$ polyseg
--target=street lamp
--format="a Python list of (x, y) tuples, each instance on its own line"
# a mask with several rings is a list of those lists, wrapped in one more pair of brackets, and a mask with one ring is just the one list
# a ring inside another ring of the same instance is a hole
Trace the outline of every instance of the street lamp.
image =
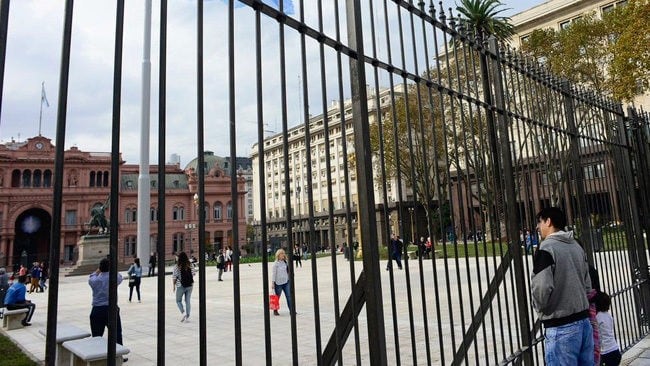
[(411, 229), (412, 243), (414, 244), (416, 243), (415, 239), (416, 241), (414, 226), (414, 209), (413, 207), (409, 207), (408, 209), (410, 214)]
[(298, 214), (298, 222), (299, 226), (298, 233), (298, 241), (300, 245), (301, 243), (301, 226), (302, 228), (301, 219), (301, 205), (300, 201), (301, 193), (301, 186), (298, 184), (296, 187), (297, 196)]
[(185, 229), (189, 234), (189, 245), (190, 249), (189, 253), (191, 257), (192, 254), (192, 231), (194, 231), (196, 229), (197, 225), (193, 223), (189, 223), (184, 225)]

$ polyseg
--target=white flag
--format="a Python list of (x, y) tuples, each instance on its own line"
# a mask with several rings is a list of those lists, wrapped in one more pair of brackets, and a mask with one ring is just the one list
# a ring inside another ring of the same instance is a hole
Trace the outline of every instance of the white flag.
[(44, 82), (42, 82), (42, 90), (41, 99), (41, 103), (45, 103), (46, 106), (49, 107), (49, 101), (47, 100), (46, 93), (44, 87)]

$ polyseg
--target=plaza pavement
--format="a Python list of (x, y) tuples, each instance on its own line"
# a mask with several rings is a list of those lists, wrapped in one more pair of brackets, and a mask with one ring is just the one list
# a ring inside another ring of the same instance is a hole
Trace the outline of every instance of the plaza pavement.
[[(128, 365), (155, 365), (157, 350), (156, 332), (157, 318), (157, 290), (156, 278), (143, 277), (141, 286), (142, 302), (138, 303), (134, 292), (133, 302), (128, 302), (128, 282), (124, 281), (118, 291), (118, 303), (121, 309), (124, 343), (130, 350)], [(206, 290), (208, 362), (212, 364), (234, 365), (234, 332), (232, 272), (224, 273), (223, 282), (218, 282), (215, 267), (208, 267), (206, 279), (208, 285)], [(261, 263), (240, 265), (243, 363), (248, 366), (266, 364), (264, 338)], [(192, 296), (192, 310), (190, 322), (183, 323), (172, 292), (171, 275), (165, 275), (165, 317), (166, 345), (165, 358), (168, 365), (199, 365), (198, 307), (198, 277)], [(315, 348), (311, 260), (303, 261), (303, 267), (296, 269), (297, 324), (299, 365), (315, 365)], [(86, 276), (60, 277), (58, 322), (89, 330), (89, 320), (91, 293)], [(9, 331), (1, 330), (29, 355), (43, 365), (45, 356), (45, 337), (38, 332), (46, 327), (47, 311), (47, 293), (27, 294), (29, 298), (38, 305), (30, 327)], [(321, 339), (325, 344), (333, 331), (332, 260), (327, 257), (318, 259), (318, 278), (320, 309)], [(290, 320), (283, 297), (281, 304), (281, 316), (271, 316), (272, 350), (272, 364), (277, 365), (291, 365)], [(623, 354), (623, 365), (650, 365), (650, 336)], [(400, 355), (403, 364), (427, 364), (422, 356), (413, 361), (409, 336), (409, 323), (405, 317), (397, 326), (400, 337)], [(382, 282), (386, 290), (384, 299), (386, 320), (387, 350), (390, 364), (394, 363), (395, 347), (392, 340), (393, 326), (391, 322), (388, 280), (389, 272), (382, 271)], [(339, 254), (336, 260), (339, 288), (349, 287), (349, 264)], [(368, 345), (363, 341), (367, 336), (364, 309), (358, 318), (361, 336), (361, 364), (368, 365)], [(343, 348), (344, 364), (353, 364), (355, 357), (353, 334)], [(436, 355), (435, 329), (429, 329), (432, 344), (432, 363), (442, 363)], [(396, 287), (400, 287), (405, 271), (395, 271)], [(422, 312), (415, 309), (412, 313), (416, 324), (422, 321)], [(411, 263), (412, 283), (416, 283), (417, 264)], [(346, 292), (339, 294), (341, 308), (345, 305)], [(356, 261), (356, 272), (360, 271), (361, 262)], [(423, 346), (421, 339), (417, 342), (419, 351)], [(398, 302), (398, 307), (405, 306), (403, 299)]]

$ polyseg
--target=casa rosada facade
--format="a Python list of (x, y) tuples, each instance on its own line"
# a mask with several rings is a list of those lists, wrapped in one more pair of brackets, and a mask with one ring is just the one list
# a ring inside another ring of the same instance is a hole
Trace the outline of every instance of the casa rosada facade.
[[(14, 267), (20, 263), (28, 265), (35, 261), (47, 260), (49, 255), (51, 230), (55, 148), (50, 139), (42, 136), (37, 136), (21, 142), (14, 141), (0, 145), (0, 266)], [(78, 254), (77, 244), (81, 236), (88, 234), (91, 208), (106, 203), (110, 193), (110, 173), (111, 155), (107, 152), (84, 152), (73, 146), (64, 153), (63, 198), (61, 225), (61, 261), (65, 264), (71, 264), (76, 261)], [(181, 250), (198, 253), (198, 203), (194, 195), (198, 192), (197, 159), (193, 159), (183, 170), (179, 164), (167, 164), (165, 168), (165, 229), (164, 238), (166, 258), (171, 258), (173, 253)], [(205, 196), (205, 208), (206, 212), (205, 235), (206, 250), (210, 252), (224, 246), (234, 246), (232, 229), (233, 225), (231, 191), (231, 179), (225, 168), (217, 163), (218, 159), (206, 159)], [(136, 255), (137, 233), (137, 201), (139, 166), (121, 161), (120, 168), (118, 243), (120, 261), (127, 263)], [(155, 248), (158, 236), (158, 220), (161, 214), (157, 208), (158, 180), (158, 165), (150, 167), (151, 194), (149, 212), (151, 248)], [(237, 175), (237, 197), (240, 247), (246, 243), (245, 193), (245, 179)], [(108, 208), (105, 213), (108, 220), (112, 220)]]

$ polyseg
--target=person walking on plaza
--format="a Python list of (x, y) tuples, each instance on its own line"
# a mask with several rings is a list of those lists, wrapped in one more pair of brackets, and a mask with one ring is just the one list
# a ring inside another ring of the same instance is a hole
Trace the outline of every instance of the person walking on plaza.
[[(289, 268), (285, 251), (282, 249), (277, 249), (275, 256), (275, 260), (272, 271), (272, 286), (271, 290), (280, 298), (282, 292), (284, 292), (290, 314), (293, 310), (291, 300), (289, 280)], [(274, 315), (280, 315), (278, 310), (274, 310)]]
[(5, 293), (9, 286), (9, 276), (6, 272), (6, 270), (4, 267), (0, 267), (0, 293)]
[(598, 312), (596, 316), (599, 330), (599, 344), (601, 356), (600, 365), (603, 366), (619, 366), (622, 357), (619, 345), (615, 337), (613, 317), (609, 312), (611, 305), (611, 298), (607, 293), (599, 292), (595, 299), (596, 307)]
[[(91, 333), (93, 337), (102, 337), (104, 333), (104, 329), (109, 325), (109, 295), (110, 263), (108, 258), (103, 258), (100, 262), (97, 270), (89, 275), (88, 283), (92, 290), (92, 309), (90, 315), (90, 321)], [(121, 320), (119, 307), (117, 307), (116, 343), (123, 345)], [(119, 286), (123, 280), (121, 274), (117, 273), (117, 285)]]
[(225, 267), (225, 271), (232, 271), (232, 258), (233, 252), (230, 246), (227, 246), (225, 250), (224, 249)]
[(300, 250), (300, 245), (297, 244), (294, 246), (293, 259), (296, 267), (300, 266), (301, 268), (302, 266), (301, 260), (302, 256)]
[(155, 276), (155, 270), (157, 262), (157, 257), (155, 252), (151, 252), (148, 264), (149, 264), (148, 275), (150, 277)]
[(40, 288), (39, 284), (40, 282), (41, 272), (41, 268), (39, 263), (38, 262), (34, 262), (32, 267), (30, 271), (30, 278), (31, 276), (30, 284), (30, 288), (29, 293), (36, 292), (38, 293)]
[(39, 286), (42, 293), (46, 289), (47, 289), (46, 281), (47, 281), (49, 274), (48, 276), (48, 271), (49, 269), (46, 261), (42, 261), (40, 264), (41, 271), (40, 275), (40, 279)]
[(141, 302), (140, 288), (142, 273), (142, 268), (140, 264), (140, 258), (135, 258), (133, 263), (130, 267), (128, 271), (129, 279), (129, 302), (133, 301), (132, 300), (133, 289), (135, 288), (137, 293), (138, 302)]
[(398, 234), (398, 236), (393, 235), (391, 239), (389, 250), (389, 254), (391, 257), (387, 265), (386, 270), (389, 270), (392, 266), (392, 260), (395, 260), (399, 269), (402, 270), (402, 266), (401, 259), (403, 247), (403, 243)]
[(222, 249), (219, 249), (219, 254), (216, 259), (216, 265), (218, 272), (218, 281), (223, 281), (222, 278), (223, 272), (225, 265), (225, 260)]
[(591, 289), (591, 282), (586, 254), (570, 233), (564, 231), (567, 221), (563, 211), (555, 207), (550, 207), (541, 210), (537, 215), (537, 227), (543, 239), (533, 259), (533, 273), (531, 281), (532, 304), (545, 328), (545, 360), (547, 365), (569, 365), (590, 366), (594, 364), (594, 350), (593, 329), (589, 319), (589, 305), (587, 294)]
[(35, 310), (35, 304), (25, 298), (27, 290), (25, 284), (27, 281), (27, 277), (23, 275), (18, 277), (18, 280), (14, 282), (12, 286), (8, 289), (4, 299), (4, 305), (9, 310), (14, 310), (27, 308), (28, 310), (22, 322), (22, 326), (31, 326), (30, 322)]
[[(189, 322), (191, 311), (191, 297), (193, 286), (193, 269), (186, 252), (180, 252), (177, 256), (177, 262), (173, 269), (172, 278), (172, 284), (176, 297), (176, 302), (181, 314), (184, 314), (180, 321), (183, 322)], [(183, 296), (185, 300), (185, 309), (183, 306)]]

